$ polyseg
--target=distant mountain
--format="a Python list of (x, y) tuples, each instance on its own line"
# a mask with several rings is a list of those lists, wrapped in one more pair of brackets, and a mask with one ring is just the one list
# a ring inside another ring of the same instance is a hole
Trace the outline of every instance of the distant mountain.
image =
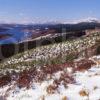
[(100, 22), (99, 19), (90, 17), (87, 18), (78, 20), (69, 21), (65, 22), (67, 21), (62, 22), (62, 24), (76, 24), (84, 22), (91, 22), (89, 23), (94, 22), (98, 22), (96, 23)]
[(86, 18), (88, 19), (79, 20), (71, 22), (67, 23), (69, 22), (63, 22), (65, 23), (61, 22), (63, 23), (58, 22), (54, 21), (56, 22), (49, 22), (37, 24), (0, 24), (0, 35), (5, 34), (9, 34), (13, 37), (11, 38), (10, 36), (11, 41), (14, 40), (17, 42), (23, 41), (24, 38), (24, 42), (28, 37), (36, 38), (41, 36), (42, 35), (52, 34), (52, 35), (56, 33), (62, 33), (63, 28), (65, 31), (66, 32), (76, 32), (74, 33), (80, 32), (80, 33), (85, 30), (88, 29), (95, 29), (96, 27), (100, 28), (100, 21), (98, 19), (94, 18)]

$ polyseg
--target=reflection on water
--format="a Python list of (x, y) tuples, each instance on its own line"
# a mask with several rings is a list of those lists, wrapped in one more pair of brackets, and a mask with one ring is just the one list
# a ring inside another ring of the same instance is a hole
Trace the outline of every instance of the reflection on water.
[(7, 34), (0, 34), (0, 40), (5, 39), (6, 39), (12, 36), (13, 35)]
[(17, 43), (22, 41), (28, 38), (29, 36), (30, 38), (32, 33), (24, 32), (23, 32), (21, 27), (16, 27), (11, 29), (10, 29), (6, 31), (0, 32), (0, 44), (6, 44), (13, 43)]

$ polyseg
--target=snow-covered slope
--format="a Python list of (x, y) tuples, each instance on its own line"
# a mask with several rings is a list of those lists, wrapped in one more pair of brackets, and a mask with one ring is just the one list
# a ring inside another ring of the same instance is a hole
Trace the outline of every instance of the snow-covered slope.
[(100, 23), (99, 19), (98, 19), (94, 17), (89, 17), (85, 18), (76, 20), (66, 21), (59, 22), (63, 24), (76, 24), (85, 22), (89, 23), (94, 22)]
[[(75, 69), (76, 68), (68, 67), (63, 68), (63, 70), (58, 70), (51, 74), (48, 71), (47, 75), (45, 72), (47, 78), (45, 80), (39, 81), (34, 81), (34, 78), (30, 85), (30, 87), (26, 88), (21, 88), (16, 85), (16, 82), (12, 82), (11, 84), (7, 85), (2, 88), (0, 88), (0, 100), (99, 100), (100, 98), (100, 56), (95, 56), (93, 57), (87, 60), (90, 60), (96, 63), (89, 68), (87, 69), (81, 68), (83, 69), (77, 68), (76, 69), (78, 70), (74, 71)], [(43, 70), (39, 69), (38, 70), (41, 74), (42, 75), (41, 71)], [(79, 59), (75, 61), (77, 62), (77, 64), (79, 60), (80, 61)], [(45, 67), (44, 68), (45, 70)]]

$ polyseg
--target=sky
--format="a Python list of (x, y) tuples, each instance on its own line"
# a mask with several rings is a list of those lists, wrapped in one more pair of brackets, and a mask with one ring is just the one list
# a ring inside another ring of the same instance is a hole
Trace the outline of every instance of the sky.
[(0, 0), (0, 22), (10, 22), (21, 23), (25, 23), (29, 22), (29, 23), (34, 22), (38, 22), (55, 21), (65, 21), (76, 20), (90, 18), (95, 18), (100, 19), (100, 0)]

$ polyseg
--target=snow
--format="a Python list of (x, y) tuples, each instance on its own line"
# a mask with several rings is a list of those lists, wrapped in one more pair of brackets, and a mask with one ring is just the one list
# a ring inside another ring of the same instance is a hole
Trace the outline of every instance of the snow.
[(75, 52), (76, 51), (78, 52), (83, 51), (87, 48), (91, 47), (96, 44), (96, 41), (99, 40), (100, 40), (100, 36), (99, 38), (100, 34), (99, 33), (95, 33), (97, 34), (93, 34), (98, 36), (93, 36), (91, 35), (90, 37), (86, 37), (84, 38), (71, 41), (68, 41), (60, 43), (47, 46), (39, 47), (38, 47), (35, 49), (33, 49), (29, 51), (24, 52), (23, 56), (20, 57), (20, 54), (18, 59), (16, 58), (12, 58), (14, 57), (10, 58), (7, 62), (4, 62), (4, 65), (15, 64), (17, 63), (27, 61), (25, 62), (33, 61), (37, 61), (42, 59), (46, 61), (51, 58), (52, 59), (56, 58), (60, 53), (61, 53), (64, 58), (66, 53), (66, 55), (71, 53), (73, 51)]
[(99, 19), (98, 19), (94, 17), (89, 17), (81, 19), (77, 20), (69, 21), (65, 22), (67, 21), (62, 22), (62, 24), (76, 24), (84, 22), (100, 22)]
[[(74, 73), (73, 74), (73, 75), (76, 81), (76, 83), (70, 84), (68, 84), (68, 88), (66, 88), (61, 84), (60, 83), (59, 87), (55, 93), (51, 94), (47, 93), (46, 88), (47, 90), (47, 87), (53, 83), (53, 80), (54, 78), (59, 79), (60, 75), (61, 75), (62, 71), (56, 72), (57, 73), (53, 74), (53, 78), (48, 80), (46, 80), (40, 83), (37, 83), (33, 82), (31, 88), (29, 89), (24, 88), (20, 89), (17, 87), (16, 87), (9, 92), (9, 97), (8, 95), (7, 100), (65, 100), (64, 97), (65, 97), (69, 100), (99, 100), (100, 98), (100, 65), (98, 66), (96, 65), (94, 66), (90, 69), (83, 72), (76, 71), (78, 72)], [(10, 86), (5, 86), (4, 88), (0, 88), (0, 95), (4, 95), (9, 87)], [(80, 91), (84, 91), (89, 94), (88, 95), (82, 96), (80, 93)], [(92, 58), (96, 58), (99, 59), (100, 57), (100, 56), (94, 57)], [(70, 72), (72, 70), (70, 69), (66, 69)]]

